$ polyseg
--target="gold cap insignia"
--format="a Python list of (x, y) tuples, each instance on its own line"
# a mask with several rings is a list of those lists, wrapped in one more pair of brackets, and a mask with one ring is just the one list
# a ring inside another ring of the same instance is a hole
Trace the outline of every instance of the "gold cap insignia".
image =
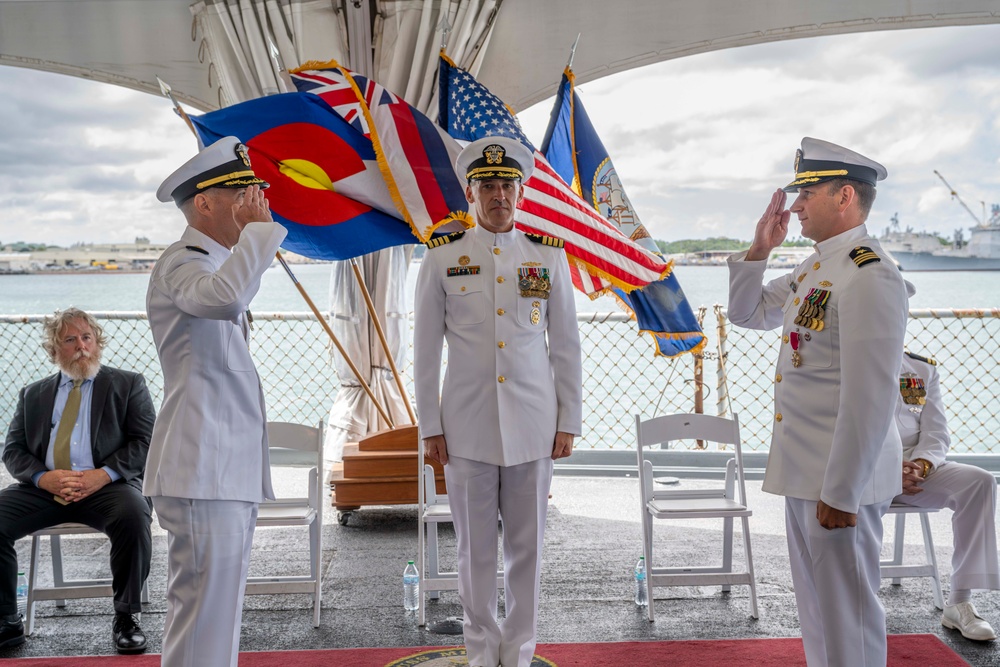
[(237, 145), (235, 150), (236, 154), (246, 167), (251, 167), (251, 163), (248, 154), (248, 148), (243, 144), (241, 143)]
[(803, 155), (801, 148), (796, 150), (795, 158), (794, 160), (793, 171), (798, 174), (799, 169), (799, 165)]
[(497, 165), (501, 163), (505, 155), (505, 151), (503, 147), (497, 144), (492, 144), (483, 149), (483, 155), (488, 165)]

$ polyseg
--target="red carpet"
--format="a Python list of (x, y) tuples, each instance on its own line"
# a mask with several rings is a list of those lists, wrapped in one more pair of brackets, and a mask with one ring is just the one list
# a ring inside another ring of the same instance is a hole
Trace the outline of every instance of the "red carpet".
[[(656, 641), (577, 644), (540, 644), (531, 667), (657, 667), (668, 664), (672, 667), (729, 667), (751, 664), (755, 667), (806, 667), (800, 638), (788, 639)], [(464, 648), (447, 647), (439, 649), (413, 647), (384, 649), (347, 649), (242, 653), (239, 660), (239, 667), (449, 667), (456, 664), (455, 658), (464, 656)], [(932, 634), (889, 636), (889, 667), (967, 667), (967, 663)], [(0, 667), (159, 667), (159, 654), (136, 656), (107, 656), (50, 658), (0, 659)]]

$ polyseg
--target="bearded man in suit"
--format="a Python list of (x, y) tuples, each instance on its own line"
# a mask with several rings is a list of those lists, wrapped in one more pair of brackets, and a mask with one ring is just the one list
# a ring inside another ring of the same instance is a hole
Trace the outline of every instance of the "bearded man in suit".
[(151, 505), (140, 489), (156, 414), (143, 375), (101, 365), (106, 340), (101, 327), (90, 314), (72, 307), (46, 318), (43, 327), (43, 347), (60, 372), (22, 388), (1, 458), (17, 482), (0, 491), (0, 648), (19, 645), (25, 641), (23, 624), (16, 607), (17, 558), (14, 546), (16, 540), (38, 530), (66, 522), (82, 523), (107, 534), (111, 541), (110, 559), (115, 616), (112, 635), (118, 653), (131, 654), (145, 652), (147, 640), (134, 615), (141, 611), (141, 591), (150, 568), (151, 546)]

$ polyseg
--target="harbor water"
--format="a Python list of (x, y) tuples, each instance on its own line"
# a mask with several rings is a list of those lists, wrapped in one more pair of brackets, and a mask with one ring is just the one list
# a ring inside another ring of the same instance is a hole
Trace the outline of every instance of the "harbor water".
[[(44, 314), (71, 305), (87, 310), (102, 311), (144, 311), (148, 274), (134, 273), (95, 272), (82, 274), (0, 275), (0, 314)], [(910, 308), (988, 308), (997, 306), (1000, 272), (959, 272), (904, 273), (904, 277), (917, 287), (917, 293), (910, 301)], [(728, 270), (723, 266), (677, 266), (675, 272), (692, 307), (726, 304), (728, 292)], [(264, 274), (260, 291), (251, 306), (253, 310), (264, 312), (307, 311), (307, 306), (281, 267), (273, 267)], [(330, 269), (328, 263), (292, 266), (295, 274), (320, 309), (328, 302)], [(606, 296), (593, 301), (577, 292), (577, 312), (604, 312), (618, 310), (615, 300)], [(408, 303), (411, 309), (418, 262), (413, 262), (408, 273)], [(772, 279), (784, 274), (785, 270), (769, 270), (765, 277)]]
[[(622, 320), (617, 301), (607, 296), (594, 301), (576, 294), (584, 346), (585, 404), (585, 433), (577, 447), (593, 449), (632, 449), (631, 415), (692, 411), (695, 391), (691, 356), (672, 361), (653, 357), (649, 341), (629, 322)], [(338, 387), (336, 373), (330, 368), (328, 342), (319, 327), (308, 326), (307, 306), (283, 270), (275, 266), (265, 273), (260, 291), (251, 306), (257, 314), (282, 313), (285, 324), (262, 326), (252, 345), (268, 393), (270, 412), (276, 419), (310, 423), (327, 416)], [(771, 390), (776, 334), (731, 330), (727, 351), (728, 393), (717, 385), (715, 352), (718, 338), (712, 304), (726, 304), (729, 274), (725, 266), (679, 266), (675, 272), (693, 307), (708, 306), (704, 329), (709, 338), (702, 391), (705, 412), (716, 413), (719, 400), (729, 397), (728, 410), (740, 414), (747, 448), (757, 451), (768, 448), (772, 416)], [(1000, 371), (996, 357), (997, 319), (960, 321), (950, 319), (912, 321), (910, 350), (943, 359), (942, 378), (946, 387), (950, 426), (966, 452), (996, 452), (996, 441), (984, 435), (995, 432), (998, 396), (992, 380)], [(148, 274), (86, 273), (0, 276), (0, 315), (43, 315), (71, 305), (93, 312), (143, 313)], [(997, 273), (907, 273), (918, 290), (910, 309), (994, 308)], [(52, 372), (38, 345), (38, 324), (24, 324), (15, 319), (8, 326), (0, 354), (8, 371), (5, 380), (9, 387), (0, 400), (0, 421), (3, 431), (16, 403), (17, 388)], [(108, 363), (145, 372), (156, 402), (162, 394), (162, 382), (145, 321), (133, 319), (111, 323)], [(329, 302), (330, 264), (293, 265), (296, 275), (319, 308), (325, 310)], [(412, 314), (413, 292), (419, 263), (412, 263), (407, 276), (408, 309)], [(298, 313), (307, 321), (295, 326), (289, 313)], [(607, 313), (618, 313), (617, 321), (602, 323)], [(770, 270), (767, 279), (783, 276), (784, 270)], [(405, 374), (411, 360), (398, 364)]]

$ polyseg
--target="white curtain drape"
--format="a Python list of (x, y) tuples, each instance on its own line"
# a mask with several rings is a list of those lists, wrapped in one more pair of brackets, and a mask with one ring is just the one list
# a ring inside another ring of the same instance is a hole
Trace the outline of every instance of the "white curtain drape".
[(310, 60), (326, 61), (332, 59), (343, 61), (346, 55), (347, 37), (343, 13), (330, 0), (203, 0), (190, 5), (198, 33), (202, 36), (201, 57), (211, 62), (210, 72), (216, 72), (221, 86), (220, 107), (293, 89), (280, 68), (290, 69)]
[[(405, 426), (411, 423), (404, 403), (391, 372), (387, 357), (380, 342), (350, 262), (334, 262), (331, 278), (330, 299), (330, 326), (396, 426)], [(409, 343), (409, 331), (406, 284), (407, 271), (412, 253), (412, 246), (397, 246), (356, 258), (379, 317), (388, 345), (398, 369), (404, 369)], [(370, 433), (388, 428), (388, 424), (382, 419), (340, 355), (334, 354), (332, 360), (340, 379), (340, 387), (330, 413), (325, 449), (327, 460), (340, 461), (345, 442), (355, 442)]]
[(447, 40), (447, 53), (452, 60), (475, 75), (478, 71), (502, 0), (380, 0), (374, 35), (376, 80), (431, 118), (436, 120), (438, 55), (442, 41), (442, 24), (444, 16), (451, 27)]

